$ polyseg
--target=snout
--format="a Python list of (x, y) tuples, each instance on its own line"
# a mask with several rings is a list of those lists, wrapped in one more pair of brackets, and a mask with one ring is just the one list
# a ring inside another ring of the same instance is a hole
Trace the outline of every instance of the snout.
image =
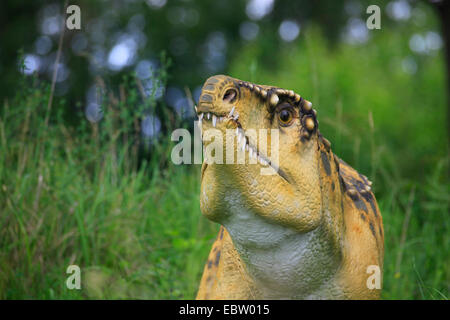
[(224, 75), (216, 75), (207, 79), (203, 86), (199, 100), (198, 111), (200, 113), (212, 112), (218, 115), (227, 113), (237, 101), (239, 98), (239, 88), (235, 79)]

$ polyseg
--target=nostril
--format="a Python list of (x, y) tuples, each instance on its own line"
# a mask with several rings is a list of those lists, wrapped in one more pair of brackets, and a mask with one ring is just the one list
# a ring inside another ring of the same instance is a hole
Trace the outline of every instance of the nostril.
[(230, 103), (234, 101), (235, 100), (237, 95), (237, 91), (234, 89), (228, 89), (225, 93), (223, 97), (223, 101)]

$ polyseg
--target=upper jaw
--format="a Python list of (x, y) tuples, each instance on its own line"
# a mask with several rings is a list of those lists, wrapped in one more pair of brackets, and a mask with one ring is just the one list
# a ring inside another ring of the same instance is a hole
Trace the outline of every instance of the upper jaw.
[(232, 106), (231, 110), (227, 113), (228, 112), (222, 112), (212, 111), (211, 108), (205, 107), (206, 106), (202, 106), (197, 109), (196, 110), (198, 118), (201, 126), (204, 120), (205, 121), (211, 121), (212, 127), (216, 127), (217, 124), (229, 119), (233, 120), (236, 122), (238, 120), (239, 116), (235, 108), (235, 106)]
[(210, 122), (213, 127), (216, 127), (218, 123), (224, 122), (226, 118), (222, 115), (222, 116), (212, 112), (207, 112), (205, 113), (198, 113), (198, 118), (200, 126), (203, 125), (203, 122)]
[[(237, 140), (236, 148), (246, 152), (246, 161), (250, 162), (250, 159), (255, 159), (257, 163), (264, 167), (272, 167), (273, 170), (287, 182), (289, 181), (285, 173), (280, 169), (278, 164), (272, 162), (272, 161), (268, 156), (264, 154), (256, 147), (258, 141), (250, 141), (250, 137), (246, 136), (245, 131), (239, 120), (239, 115), (234, 105), (228, 113), (216, 113), (204, 108), (196, 110), (197, 112), (199, 122), (197, 122), (202, 133), (202, 141), (203, 139), (204, 121), (207, 124), (206, 129), (215, 128), (224, 123), (226, 129), (233, 129)], [(202, 176), (205, 169), (206, 169), (206, 164), (202, 169)]]

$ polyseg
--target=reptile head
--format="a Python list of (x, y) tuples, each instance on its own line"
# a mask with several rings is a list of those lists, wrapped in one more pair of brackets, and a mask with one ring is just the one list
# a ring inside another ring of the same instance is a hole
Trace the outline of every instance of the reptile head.
[[(275, 224), (286, 226), (301, 231), (308, 231), (318, 226), (319, 220), (315, 212), (320, 211), (321, 201), (320, 193), (318, 143), (320, 136), (317, 129), (316, 111), (312, 109), (311, 103), (292, 91), (265, 85), (258, 85), (222, 75), (216, 75), (208, 79), (203, 86), (197, 110), (200, 121), (203, 141), (207, 155), (202, 167), (201, 206), (202, 213), (210, 219), (226, 226), (231, 219), (243, 211), (262, 218)], [(208, 148), (217, 141), (211, 138), (211, 131), (215, 139), (222, 139), (221, 150), (214, 149), (211, 154), (223, 158), (223, 164), (211, 162), (208, 158)], [(245, 158), (244, 164), (239, 163), (239, 154)]]

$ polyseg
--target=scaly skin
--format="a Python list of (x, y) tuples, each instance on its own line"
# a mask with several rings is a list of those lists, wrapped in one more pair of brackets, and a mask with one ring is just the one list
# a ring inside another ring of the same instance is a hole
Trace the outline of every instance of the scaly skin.
[[(210, 78), (204, 84), (196, 113), (214, 115), (223, 120), (215, 123), (215, 128), (225, 135), (226, 129), (279, 129), (279, 151), (278, 164), (273, 158), (270, 165), (279, 171), (272, 175), (261, 175), (260, 170), (268, 165), (263, 163), (249, 164), (250, 154), (245, 151), (245, 164), (231, 164), (203, 163), (200, 203), (202, 213), (209, 219), (222, 225), (205, 267), (196, 299), (379, 299), (380, 289), (368, 289), (367, 280), (371, 275), (366, 269), (373, 264), (382, 270), (384, 250), (382, 218), (368, 180), (332, 153), (329, 142), (319, 133), (315, 110), (311, 109), (311, 103), (291, 91), (269, 86), (256, 85), (226, 76), (218, 75)], [(259, 145), (260, 140), (246, 134), (246, 140), (262, 157), (270, 155), (273, 151), (269, 141), (266, 147)], [(201, 123), (202, 131), (214, 128), (212, 120), (204, 116)], [(229, 138), (224, 138), (224, 147), (231, 143)], [(239, 146), (233, 146), (234, 160)], [(272, 135), (269, 130), (267, 139), (271, 141)], [(204, 141), (205, 149), (212, 142)], [(228, 115), (233, 108), (233, 116)]]

